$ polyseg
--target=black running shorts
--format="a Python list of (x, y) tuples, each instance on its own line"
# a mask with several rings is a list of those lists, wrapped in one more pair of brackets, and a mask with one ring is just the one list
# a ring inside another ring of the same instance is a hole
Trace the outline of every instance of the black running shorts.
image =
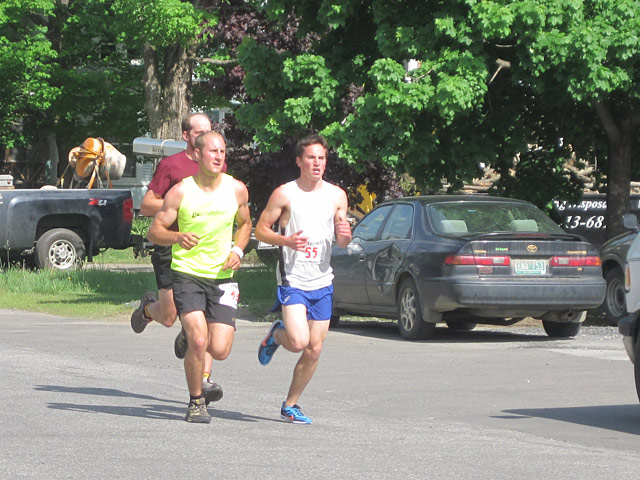
[(158, 289), (173, 289), (173, 283), (171, 267), (172, 259), (172, 246), (160, 246), (156, 245), (152, 254), (151, 259), (154, 270), (157, 285)]
[(238, 284), (232, 278), (222, 279), (212, 279), (200, 277), (172, 270), (174, 302), (179, 315), (196, 311), (203, 311), (207, 322), (226, 324), (235, 327), (235, 320), (239, 295)]

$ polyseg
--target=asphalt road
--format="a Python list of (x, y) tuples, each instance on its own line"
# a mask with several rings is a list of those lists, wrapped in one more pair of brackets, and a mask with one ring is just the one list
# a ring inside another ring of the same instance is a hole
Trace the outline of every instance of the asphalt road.
[(576, 339), (551, 341), (539, 327), (481, 327), (473, 332), (453, 333), (442, 327), (432, 341), (408, 342), (400, 339), (393, 324), (347, 323), (329, 334), (318, 371), (299, 403), (314, 423), (307, 427), (280, 422), (278, 408), (286, 393), (296, 355), (280, 350), (266, 368), (257, 363), (257, 347), (269, 323), (240, 320), (231, 357), (215, 366), (214, 377), (225, 389), (224, 398), (210, 409), (213, 419), (210, 425), (187, 424), (183, 419), (188, 396), (181, 362), (173, 357), (172, 344), (178, 329), (152, 325), (141, 335), (134, 334), (126, 322), (88, 321), (0, 309), (0, 358), (2, 369), (0, 424), (0, 477), (49, 479), (86, 478), (133, 479), (144, 478), (305, 479), (490, 478), (617, 479), (636, 478), (640, 469), (640, 409), (633, 381), (633, 371), (615, 327), (586, 327)]

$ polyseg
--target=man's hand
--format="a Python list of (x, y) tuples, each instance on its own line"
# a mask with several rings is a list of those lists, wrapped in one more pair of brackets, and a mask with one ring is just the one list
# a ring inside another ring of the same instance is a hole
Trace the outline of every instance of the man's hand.
[(235, 271), (236, 271), (240, 268), (241, 264), (241, 260), (237, 253), (236, 253), (232, 251), (230, 253), (222, 267), (222, 270), (226, 270), (231, 269)]
[(339, 215), (334, 223), (335, 227), (335, 231), (336, 241), (337, 246), (341, 248), (345, 248), (351, 240), (352, 236), (351, 227), (348, 221), (343, 216)]
[(199, 235), (191, 232), (180, 232), (179, 235), (179, 239), (178, 244), (186, 250), (189, 250), (197, 245), (199, 241)]
[(295, 250), (300, 251), (304, 251), (308, 244), (308, 237), (302, 235), (302, 230), (297, 232), (286, 238), (286, 246)]

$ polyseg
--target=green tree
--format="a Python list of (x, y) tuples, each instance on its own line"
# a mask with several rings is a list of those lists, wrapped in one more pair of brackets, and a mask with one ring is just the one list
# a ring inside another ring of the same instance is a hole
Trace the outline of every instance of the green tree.
[(152, 0), (148, 1), (114, 0), (112, 8), (115, 15), (114, 28), (120, 32), (119, 41), (139, 54), (138, 60), (142, 60), (144, 72), (142, 80), (145, 101), (144, 106), (149, 122), (151, 136), (158, 138), (181, 138), (180, 122), (192, 108), (192, 82), (199, 49), (206, 47), (208, 37), (206, 29), (217, 22), (217, 1), (196, 0), (189, 2), (178, 0)]
[[(607, 144), (610, 235), (618, 230), (619, 218), (629, 194), (629, 169), (636, 128), (638, 41), (639, 1), (527, 0), (513, 2), (460, 0), (448, 2), (329, 0), (277, 0), (260, 3), (271, 18), (282, 22), (290, 11), (301, 19), (300, 32), (317, 38), (309, 50), (295, 55), (247, 38), (239, 50), (239, 58), (247, 74), (245, 84), (250, 101), (237, 112), (241, 124), (256, 131), (255, 138), (266, 150), (276, 150), (285, 135), (312, 130), (322, 131), (330, 140), (341, 157), (357, 166), (365, 160), (389, 166), (399, 173), (409, 173), (422, 191), (439, 188), (445, 178), (454, 190), (477, 175), (479, 162), (493, 166), (503, 175), (495, 191), (505, 195), (528, 195), (542, 207), (554, 196), (575, 196), (581, 185), (561, 167), (570, 154), (583, 154)], [(414, 69), (407, 67), (412, 59), (416, 61)], [(511, 177), (513, 168), (522, 174)]]
[[(207, 45), (208, 51), (201, 49), (203, 53), (208, 53), (211, 57), (200, 60), (199, 76), (208, 80), (199, 82), (193, 87), (194, 101), (201, 105), (208, 103), (214, 106), (225, 106), (235, 110), (235, 105), (245, 105), (253, 102), (246, 94), (245, 83), (245, 71), (237, 62), (239, 47), (245, 37), (251, 37), (261, 44), (295, 55), (307, 51), (312, 45), (314, 35), (298, 35), (299, 19), (289, 14), (281, 25), (276, 25), (244, 0), (229, 0), (220, 5), (217, 24), (211, 27), (210, 40)], [(290, 132), (273, 151), (265, 151), (262, 145), (252, 141), (253, 130), (240, 127), (235, 115), (228, 115), (222, 125), (214, 125), (224, 130), (227, 143), (230, 172), (245, 182), (249, 188), (253, 215), (257, 216), (263, 209), (269, 196), (277, 186), (289, 180), (296, 178), (299, 172), (295, 162), (294, 148), (298, 132)], [(359, 172), (335, 155), (331, 153), (326, 174), (327, 179), (344, 187), (350, 195), (350, 204), (355, 205), (362, 201), (360, 193), (354, 188), (349, 187), (364, 184), (382, 197), (387, 193), (398, 197), (399, 183), (396, 177), (384, 166), (371, 162), (363, 163)], [(209, 71), (205, 72), (204, 65)]]
[[(594, 1), (573, 0), (566, 2), (526, 2), (515, 10), (514, 22), (509, 25), (512, 40), (517, 37), (518, 69), (512, 74), (530, 84), (537, 95), (544, 96), (559, 109), (563, 109), (565, 113), (554, 118), (568, 118), (567, 111), (584, 114), (583, 119), (589, 119), (591, 125), (584, 126), (584, 121), (577, 121), (566, 127), (566, 140), (575, 145), (578, 153), (585, 156), (587, 150), (605, 144), (607, 171), (607, 235), (611, 236), (621, 232), (621, 215), (629, 209), (631, 163), (637, 146), (640, 100), (638, 89), (640, 77), (637, 67), (640, 57), (638, 39), (640, 23), (640, 2), (625, 0), (620, 1), (604, 0)], [(490, 11), (480, 13), (480, 18), (487, 19)], [(592, 134), (590, 141), (584, 142), (587, 131)], [(598, 124), (600, 129), (594, 129), (592, 124)]]
[(4, 87), (0, 93), (0, 142), (8, 147), (47, 144), (50, 160), (61, 156), (89, 136), (100, 136), (113, 143), (130, 143), (134, 137), (148, 131), (157, 138), (181, 138), (180, 121), (191, 108), (191, 87), (197, 51), (209, 39), (204, 29), (215, 20), (215, 2), (167, 0), (140, 1), (118, 0), (5, 0), (0, 5), (0, 74)]
[(117, 144), (128, 144), (135, 137), (148, 131), (147, 119), (144, 113), (144, 93), (142, 83), (143, 68), (139, 61), (140, 55), (135, 49), (128, 48), (121, 38), (121, 30), (111, 9), (112, 4), (101, 0), (86, 0), (59, 4), (48, 20), (49, 36), (56, 48), (57, 55), (55, 73), (52, 77), (52, 82), (60, 87), (62, 93), (47, 112), (48, 126), (55, 134), (62, 159), (68, 150), (80, 144), (86, 137), (100, 137)]
[(25, 128), (24, 118), (34, 117), (38, 121), (42, 121), (42, 113), (48, 110), (61, 92), (60, 87), (52, 84), (51, 79), (55, 69), (54, 61), (57, 57), (57, 53), (47, 35), (46, 17), (53, 11), (54, 2), (50, 0), (6, 0), (0, 3), (0, 144), (10, 148), (25, 143), (29, 133)]

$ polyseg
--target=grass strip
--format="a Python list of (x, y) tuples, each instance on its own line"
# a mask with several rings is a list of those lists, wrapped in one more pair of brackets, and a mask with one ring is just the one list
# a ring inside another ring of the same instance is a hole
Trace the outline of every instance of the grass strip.
[[(8, 268), (0, 273), (1, 308), (40, 312), (75, 318), (104, 319), (115, 317), (128, 316), (137, 305), (144, 292), (156, 290), (155, 278), (153, 272), (131, 272), (94, 269), (63, 272), (51, 270), (34, 271), (20, 268)], [(248, 267), (236, 272), (235, 277), (239, 284), (241, 294), (240, 305), (255, 315), (261, 316), (267, 314), (275, 298), (275, 274), (272, 269), (264, 267)]]

